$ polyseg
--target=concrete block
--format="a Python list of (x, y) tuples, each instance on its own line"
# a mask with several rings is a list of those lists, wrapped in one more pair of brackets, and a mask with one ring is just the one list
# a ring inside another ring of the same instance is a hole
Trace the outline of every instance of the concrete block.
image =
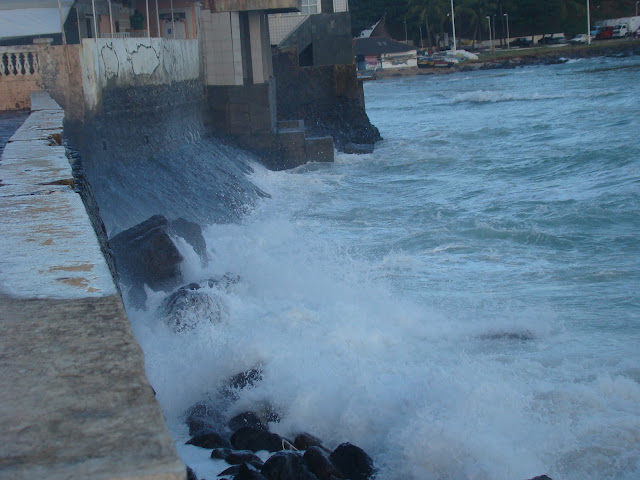
[(306, 138), (305, 147), (307, 159), (310, 162), (334, 162), (334, 145), (332, 137), (309, 137), (311, 138)]

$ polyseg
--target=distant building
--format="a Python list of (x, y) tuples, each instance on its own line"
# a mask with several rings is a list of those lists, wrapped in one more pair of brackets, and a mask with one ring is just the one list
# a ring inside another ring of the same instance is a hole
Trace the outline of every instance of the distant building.
[(348, 0), (302, 0), (302, 8), (300, 12), (290, 13), (269, 14), (269, 27), (272, 45), (277, 45), (283, 40), (303, 22), (311, 15), (325, 13), (332, 13), (349, 12)]
[(64, 24), (71, 13), (74, 0), (61, 0), (61, 9), (59, 10), (58, 0), (3, 0), (0, 4), (0, 45), (27, 45), (40, 42), (58, 44), (62, 44), (61, 23), (60, 12)]
[(61, 15), (64, 26), (65, 40), (67, 44), (78, 44), (85, 38), (161, 37), (171, 39), (196, 39), (200, 2), (193, 0), (160, 0), (156, 1), (138, 0), (61, 0), (59, 9), (58, 0), (3, 0), (0, 4), (0, 45), (19, 45), (32, 44), (34, 40), (51, 38), (50, 43), (57, 45), (62, 44)]
[(365, 37), (354, 39), (354, 53), (358, 70), (360, 71), (371, 70), (384, 70), (398, 68), (417, 67), (417, 51), (414, 47), (383, 37)]

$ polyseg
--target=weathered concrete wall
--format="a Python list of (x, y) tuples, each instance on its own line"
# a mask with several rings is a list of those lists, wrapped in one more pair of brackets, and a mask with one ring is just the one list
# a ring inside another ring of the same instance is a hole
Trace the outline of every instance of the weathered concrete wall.
[(86, 108), (92, 113), (100, 108), (103, 90), (108, 87), (123, 87), (157, 85), (168, 85), (172, 83), (198, 79), (200, 75), (198, 40), (169, 40), (161, 38), (130, 38), (126, 39), (84, 39), (81, 51), (82, 82)]
[(353, 63), (354, 59), (351, 32), (350, 14), (347, 12), (311, 15), (277, 46), (283, 50), (293, 46), (302, 57), (309, 50), (308, 60), (304, 66), (321, 65), (348, 64)]
[(0, 245), (0, 351), (4, 360), (0, 375), (0, 478), (46, 478), (52, 480), (75, 478), (185, 480), (185, 468), (178, 457), (145, 374), (142, 352), (134, 339), (120, 299), (81, 199), (72, 187), (72, 172), (63, 147), (59, 145), (62, 132), (63, 112), (45, 93), (32, 96), (33, 113), (7, 144), (0, 162), (0, 227), (2, 234)]

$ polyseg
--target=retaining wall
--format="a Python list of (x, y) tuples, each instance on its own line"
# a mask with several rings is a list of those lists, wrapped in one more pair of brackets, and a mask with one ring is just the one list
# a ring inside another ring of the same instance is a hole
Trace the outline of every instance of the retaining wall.
[(46, 478), (50, 480), (75, 478), (184, 480), (186, 473), (164, 424), (161, 411), (145, 375), (143, 354), (132, 334), (121, 300), (80, 196), (74, 191), (71, 167), (60, 143), (64, 113), (46, 93), (38, 92), (30, 98), (33, 112), (8, 143), (0, 160), (0, 354), (3, 361), (0, 377), (0, 478)]

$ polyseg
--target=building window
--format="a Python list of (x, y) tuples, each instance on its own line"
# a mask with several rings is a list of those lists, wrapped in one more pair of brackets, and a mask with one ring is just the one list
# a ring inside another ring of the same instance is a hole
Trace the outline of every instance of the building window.
[(302, 13), (305, 14), (314, 14), (318, 13), (318, 0), (302, 0)]

